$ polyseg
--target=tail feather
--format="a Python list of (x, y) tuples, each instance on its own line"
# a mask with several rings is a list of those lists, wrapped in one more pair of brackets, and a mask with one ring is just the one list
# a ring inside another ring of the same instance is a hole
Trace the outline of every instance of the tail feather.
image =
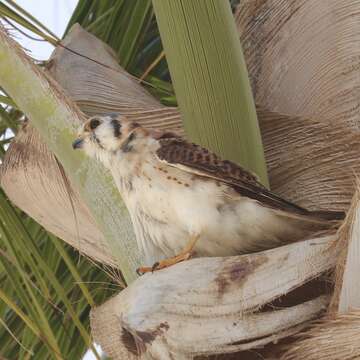
[(313, 216), (322, 220), (343, 220), (345, 217), (345, 212), (339, 211), (329, 211), (323, 210), (325, 211), (319, 210), (321, 211), (310, 211), (310, 213), (309, 215)]

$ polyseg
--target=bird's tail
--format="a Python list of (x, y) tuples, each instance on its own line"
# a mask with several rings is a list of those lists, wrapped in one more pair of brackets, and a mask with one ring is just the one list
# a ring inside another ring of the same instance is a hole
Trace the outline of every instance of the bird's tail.
[(327, 221), (335, 220), (333, 221), (337, 220), (339, 221), (344, 219), (346, 215), (346, 213), (341, 211), (329, 211), (323, 210), (325, 211), (319, 210), (321, 211), (311, 211), (310, 210), (309, 215), (317, 218), (321, 220), (329, 220)]

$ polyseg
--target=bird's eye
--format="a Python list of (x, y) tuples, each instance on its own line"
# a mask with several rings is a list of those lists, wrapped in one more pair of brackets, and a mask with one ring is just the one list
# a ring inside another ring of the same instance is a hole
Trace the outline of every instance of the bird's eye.
[(91, 120), (89, 125), (91, 130), (93, 130), (97, 128), (100, 124), (100, 121), (96, 118), (95, 118)]

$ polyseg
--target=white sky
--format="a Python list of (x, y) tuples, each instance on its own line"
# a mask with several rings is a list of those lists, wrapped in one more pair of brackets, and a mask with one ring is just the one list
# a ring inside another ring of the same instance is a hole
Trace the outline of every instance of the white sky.
[[(61, 38), (72, 13), (77, 4), (78, 0), (15, 0), (17, 4), (33, 15), (37, 19), (60, 38)], [(14, 30), (15, 39), (21, 43), (23, 47), (27, 49), (32, 57), (38, 60), (44, 60), (48, 59), (54, 47), (46, 42), (35, 41), (27, 38)], [(84, 360), (96, 360), (95, 356), (89, 350), (83, 359)], [(37, 37), (36, 35), (30, 33), (32, 36)], [(100, 347), (96, 346), (100, 352)]]
[[(17, 4), (24, 8), (60, 38), (61, 38), (72, 13), (78, 1), (79, 0), (15, 0)], [(21, 42), (22, 46), (31, 51), (32, 57), (39, 60), (47, 60), (54, 47), (46, 42), (40, 42), (31, 40), (20, 34), (15, 32), (17, 40)], [(33, 36), (38, 37), (36, 35), (30, 34)]]

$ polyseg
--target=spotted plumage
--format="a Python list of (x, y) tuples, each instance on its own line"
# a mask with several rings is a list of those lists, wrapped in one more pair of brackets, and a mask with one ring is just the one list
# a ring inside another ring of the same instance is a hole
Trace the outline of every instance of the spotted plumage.
[(233, 162), (223, 160), (208, 150), (187, 141), (171, 133), (145, 129), (121, 116), (112, 115), (90, 119), (81, 127), (78, 139), (73, 143), (74, 148), (83, 148), (88, 155), (96, 158), (109, 168), (128, 208), (134, 227), (139, 247), (146, 255), (148, 264), (176, 255), (186, 247), (189, 239), (197, 239), (193, 243), (195, 253), (199, 256), (226, 256), (257, 251), (301, 239), (312, 234), (329, 228), (339, 219), (343, 217), (343, 213), (327, 212), (310, 212), (279, 197), (262, 186), (256, 177)]
[(211, 178), (226, 183), (240, 194), (259, 201), (265, 206), (269, 206), (288, 211), (304, 214), (308, 213), (306, 210), (277, 196), (266, 189), (258, 180), (256, 176), (238, 165), (230, 161), (220, 159), (217, 155), (198, 145), (177, 137), (161, 139), (159, 139), (160, 147), (156, 153), (160, 159), (176, 166), (176, 164), (187, 167), (189, 171), (197, 173), (202, 176)]

